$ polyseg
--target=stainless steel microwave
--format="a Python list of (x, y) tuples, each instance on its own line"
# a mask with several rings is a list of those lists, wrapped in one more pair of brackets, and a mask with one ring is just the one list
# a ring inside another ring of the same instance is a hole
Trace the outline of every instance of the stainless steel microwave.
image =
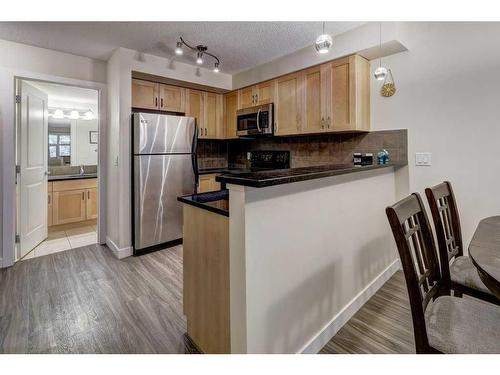
[(265, 135), (273, 135), (273, 129), (274, 120), (273, 113), (273, 103), (242, 109), (237, 111), (237, 135), (240, 136)]

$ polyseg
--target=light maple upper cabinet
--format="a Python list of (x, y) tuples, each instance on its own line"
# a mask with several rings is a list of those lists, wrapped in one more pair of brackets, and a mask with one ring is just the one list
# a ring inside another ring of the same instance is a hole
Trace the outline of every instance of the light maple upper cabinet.
[(369, 61), (360, 56), (355, 55), (333, 61), (322, 66), (324, 90), (324, 97), (323, 112), (326, 117), (326, 121), (327, 131), (368, 131), (370, 128), (370, 75)]
[(252, 87), (248, 87), (238, 90), (238, 92), (240, 97), (239, 104), (239, 109), (249, 108), (255, 106), (255, 99), (254, 86), (250, 86)]
[(299, 134), (301, 130), (302, 104), (302, 99), (301, 80), (302, 76), (301, 72), (297, 72), (281, 77), (275, 80), (274, 94), (274, 98), (275, 109), (274, 113), (275, 119), (275, 135), (286, 135)]
[(161, 110), (173, 112), (178, 112), (185, 113), (185, 101), (186, 103), (185, 93), (186, 89), (180, 87), (162, 84), (159, 84), (159, 109)]
[(225, 138), (230, 139), (237, 138), (237, 120), (238, 98), (238, 91), (234, 91), (224, 95), (224, 120)]
[(303, 71), (302, 82), (301, 89), (302, 87), (303, 107), (303, 121), (301, 131), (301, 133), (316, 133), (325, 131), (325, 115), (323, 111), (324, 104), (322, 104), (324, 85), (322, 78), (322, 71), (320, 66), (317, 66), (310, 68)]
[(203, 104), (205, 120), (205, 130), (203, 138), (214, 139), (223, 139), (225, 134), (224, 135), (223, 118), (224, 115), (223, 110), (223, 98), (222, 94), (218, 94), (209, 92), (204, 92), (204, 100)]
[(185, 113), (186, 93), (186, 89), (181, 87), (174, 86), (153, 82), (137, 79), (132, 79), (132, 107), (140, 109), (159, 110), (164, 111)]
[(274, 80), (264, 82), (238, 90), (240, 98), (240, 103), (239, 108), (242, 109), (251, 107), (261, 105), (267, 104), (273, 102), (274, 92)]
[(201, 138), (204, 136), (205, 124), (205, 120), (203, 114), (203, 92), (196, 90), (188, 89), (186, 94), (187, 98), (186, 107), (186, 116), (195, 118), (198, 131), (198, 137)]
[(132, 79), (132, 107), (142, 109), (149, 109), (154, 110), (158, 109), (159, 103), (158, 99), (159, 93), (159, 83), (136, 79)]

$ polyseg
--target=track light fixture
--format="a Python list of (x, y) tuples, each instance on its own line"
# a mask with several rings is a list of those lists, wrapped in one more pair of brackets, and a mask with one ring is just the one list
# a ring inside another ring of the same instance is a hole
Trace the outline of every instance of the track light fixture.
[(196, 63), (199, 65), (203, 65), (204, 61), (204, 56), (207, 55), (215, 60), (213, 72), (218, 73), (220, 70), (219, 65), (220, 67), (220, 61), (218, 57), (208, 52), (207, 53), (208, 47), (203, 45), (198, 45), (194, 47), (185, 42), (181, 36), (179, 41), (177, 42), (175, 50), (176, 55), (182, 55), (183, 51), (182, 47), (185, 46), (191, 50), (196, 52)]

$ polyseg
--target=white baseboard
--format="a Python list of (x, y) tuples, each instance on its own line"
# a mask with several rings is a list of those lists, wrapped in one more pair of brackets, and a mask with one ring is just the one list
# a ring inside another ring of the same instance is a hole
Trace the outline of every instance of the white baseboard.
[(106, 244), (111, 250), (115, 256), (116, 258), (121, 259), (131, 256), (133, 253), (133, 248), (131, 247), (119, 248), (110, 238), (106, 236)]
[(384, 284), (388, 280), (392, 277), (397, 270), (401, 269), (401, 264), (399, 258), (392, 263), (383, 271), (369, 284), (348, 303), (341, 311), (332, 318), (330, 322), (325, 325), (323, 329), (314, 336), (299, 352), (305, 354), (317, 354), (342, 327)]

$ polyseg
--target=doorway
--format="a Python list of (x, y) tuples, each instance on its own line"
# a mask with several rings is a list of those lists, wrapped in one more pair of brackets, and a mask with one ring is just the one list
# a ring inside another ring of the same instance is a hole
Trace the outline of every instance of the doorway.
[(98, 188), (99, 92), (94, 89), (26, 79), (16, 79), (17, 118), (16, 135), (16, 259), (23, 260), (86, 246), (95, 245), (98, 241)]

